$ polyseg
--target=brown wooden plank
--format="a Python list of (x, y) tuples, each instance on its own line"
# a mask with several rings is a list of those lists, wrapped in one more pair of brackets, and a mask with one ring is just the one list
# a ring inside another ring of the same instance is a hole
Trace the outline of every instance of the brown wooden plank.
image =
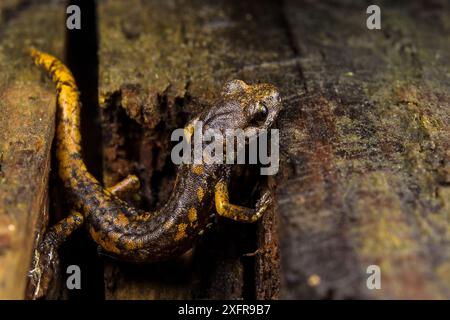
[(24, 299), (33, 250), (35, 241), (48, 218), (48, 203), (47, 186), (50, 163), (50, 149), (53, 138), (54, 128), (55, 98), (54, 89), (51, 84), (44, 85), (40, 72), (33, 65), (27, 50), (32, 45), (56, 54), (61, 54), (63, 41), (63, 28), (64, 24), (61, 5), (57, 5), (51, 1), (27, 1), (12, 0), (0, 2), (0, 165), (0, 299)]
[[(313, 1), (286, 1), (285, 12), (293, 44), (299, 55), (306, 94), (296, 97), (297, 102), (288, 104), (288, 115), (282, 121), (283, 145), (285, 149), (285, 180), (279, 182), (278, 208), (281, 213), (282, 298), (450, 298), (450, 245), (449, 132), (450, 110), (449, 82), (450, 59), (449, 7), (447, 1), (425, 2), (381, 2), (382, 31), (369, 31), (365, 25), (367, 4), (354, 2)], [(381, 267), (382, 290), (369, 290), (366, 286), (366, 267), (372, 263)]]

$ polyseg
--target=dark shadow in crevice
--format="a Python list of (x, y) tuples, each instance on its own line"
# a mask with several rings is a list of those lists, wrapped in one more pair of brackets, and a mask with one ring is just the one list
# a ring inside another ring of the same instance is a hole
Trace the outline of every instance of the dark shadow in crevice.
[[(81, 29), (66, 30), (65, 59), (67, 65), (72, 72), (78, 85), (82, 105), (81, 112), (81, 125), (82, 147), (84, 160), (88, 169), (98, 180), (102, 182), (102, 157), (101, 132), (98, 99), (98, 38), (96, 5), (95, 0), (69, 0), (66, 6), (75, 5), (80, 6), (81, 14)], [(83, 228), (74, 233), (70, 240), (62, 246), (61, 251), (63, 286), (67, 277), (65, 271), (68, 265), (78, 265), (81, 270), (81, 290), (68, 290), (68, 299), (104, 299), (103, 265), (97, 254), (97, 247)]]
[(80, 96), (82, 104), (81, 115), (81, 128), (83, 156), (89, 171), (100, 181), (102, 180), (102, 149), (99, 143), (101, 139), (101, 131), (98, 100), (98, 45), (97, 22), (96, 5), (94, 0), (71, 0), (68, 5), (78, 5), (81, 10), (81, 30), (67, 30), (66, 35), (66, 61), (76, 80), (81, 94)]

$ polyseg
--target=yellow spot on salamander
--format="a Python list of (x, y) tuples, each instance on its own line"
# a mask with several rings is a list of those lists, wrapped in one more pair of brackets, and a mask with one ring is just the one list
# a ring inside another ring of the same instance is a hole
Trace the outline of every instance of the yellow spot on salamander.
[(227, 217), (228, 213), (226, 209), (226, 204), (229, 203), (229, 198), (227, 189), (226, 184), (221, 181), (216, 184), (215, 189), (215, 204), (217, 213), (223, 216)]
[(195, 208), (191, 208), (190, 210), (189, 208), (188, 217), (190, 222), (192, 223), (196, 221), (197, 219), (197, 210)]
[(118, 239), (119, 235), (114, 233), (106, 234), (108, 235), (103, 235), (95, 230), (92, 226), (89, 229), (91, 235), (95, 242), (96, 242), (105, 250), (116, 254), (120, 254), (120, 250), (117, 248), (116, 243)]
[(175, 236), (175, 240), (178, 241), (186, 237), (187, 236), (186, 232), (187, 224), (183, 223), (180, 223), (178, 226), (178, 230)]
[(197, 195), (199, 202), (202, 202), (204, 195), (204, 189), (201, 187), (200, 186), (197, 190)]
[(129, 224), (129, 220), (126, 216), (125, 214), (121, 213), (120, 212), (117, 216), (116, 224), (121, 227), (127, 226)]
[(204, 169), (202, 165), (193, 165), (192, 169), (192, 173), (193, 172), (198, 175), (202, 175), (204, 173)]

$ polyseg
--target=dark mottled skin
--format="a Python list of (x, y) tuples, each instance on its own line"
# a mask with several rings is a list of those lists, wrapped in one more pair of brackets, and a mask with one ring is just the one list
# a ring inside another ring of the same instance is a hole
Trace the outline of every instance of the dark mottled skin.
[[(227, 187), (230, 179), (230, 165), (180, 165), (173, 191), (167, 203), (157, 212), (145, 212), (130, 206), (119, 198), (117, 190), (103, 188), (97, 180), (88, 172), (82, 159), (79, 128), (80, 116), (80, 105), (76, 84), (69, 70), (54, 57), (33, 50), (32, 54), (36, 63), (44, 68), (52, 77), (57, 86), (58, 100), (58, 121), (56, 138), (59, 167), (59, 174), (75, 208), (83, 214), (75, 212), (58, 226), (52, 228), (41, 246), (42, 255), (54, 250), (55, 245), (64, 240), (73, 230), (84, 222), (92, 238), (110, 255), (126, 261), (141, 262), (151, 262), (165, 260), (183, 253), (191, 247), (210, 221), (215, 205), (218, 214), (243, 222), (252, 222), (257, 220), (270, 203), (268, 191), (259, 200), (255, 210), (229, 204)], [(202, 121), (204, 125), (203, 130), (213, 128), (221, 130), (230, 129), (239, 129), (248, 130), (252, 128), (265, 129), (271, 125), (279, 112), (281, 105), (279, 94), (274, 86), (266, 84), (248, 85), (238, 79), (226, 84), (220, 97), (214, 105), (188, 124), (184, 131), (189, 135), (196, 121)]]

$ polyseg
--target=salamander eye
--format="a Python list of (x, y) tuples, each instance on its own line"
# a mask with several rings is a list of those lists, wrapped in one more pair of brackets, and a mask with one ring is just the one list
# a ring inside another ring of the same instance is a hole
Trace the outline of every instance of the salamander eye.
[(259, 103), (258, 109), (258, 113), (265, 117), (266, 115), (267, 117), (268, 109), (265, 103), (264, 102), (260, 102), (262, 103)]
[(268, 109), (265, 103), (263, 102), (259, 102), (257, 106), (256, 114), (254, 116), (254, 121), (259, 122), (265, 121), (266, 118), (268, 113)]

